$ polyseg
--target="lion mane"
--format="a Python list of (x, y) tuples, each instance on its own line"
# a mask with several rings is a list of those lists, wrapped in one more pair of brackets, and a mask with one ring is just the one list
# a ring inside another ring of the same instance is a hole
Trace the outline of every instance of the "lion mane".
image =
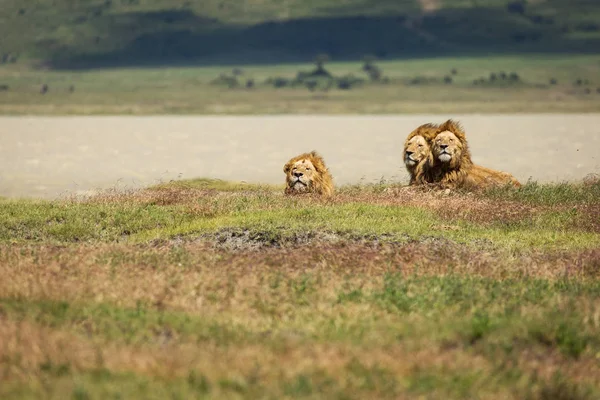
[(433, 181), (432, 168), (434, 163), (433, 154), (431, 150), (430, 144), (437, 134), (439, 126), (431, 123), (427, 123), (420, 126), (409, 134), (404, 144), (404, 163), (410, 177), (409, 185), (430, 183)]
[(461, 187), (475, 189), (493, 186), (512, 185), (517, 187), (522, 186), (515, 177), (508, 173), (491, 169), (473, 164), (465, 132), (459, 122), (450, 119), (437, 127), (437, 132), (432, 141), (431, 147), (433, 156), (433, 164), (431, 168), (432, 181), (445, 188), (456, 188)]
[(332, 195), (334, 190), (333, 179), (331, 174), (325, 163), (324, 159), (314, 150), (309, 153), (304, 153), (292, 158), (284, 165), (283, 170), (286, 175), (286, 183), (285, 194), (290, 194), (313, 193), (328, 197)]

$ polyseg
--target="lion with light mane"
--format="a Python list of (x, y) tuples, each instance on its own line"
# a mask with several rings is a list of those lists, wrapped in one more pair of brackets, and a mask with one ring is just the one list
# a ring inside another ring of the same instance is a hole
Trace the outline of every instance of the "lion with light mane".
[(518, 187), (522, 185), (510, 174), (475, 165), (472, 161), (465, 132), (459, 123), (453, 120), (449, 120), (439, 126), (437, 134), (433, 140), (431, 148), (434, 161), (432, 168), (433, 172), (433, 181), (439, 183), (442, 187), (451, 188), (463, 187), (470, 188), (482, 188), (492, 186), (512, 185)]
[(404, 145), (404, 162), (410, 177), (409, 185), (431, 183), (433, 178), (432, 175), (432, 167), (434, 163), (433, 155), (431, 151), (430, 143), (435, 137), (438, 132), (438, 125), (428, 123), (420, 126), (408, 135)]
[(285, 194), (292, 194), (313, 193), (328, 197), (332, 195), (334, 188), (332, 176), (325, 164), (324, 160), (317, 152), (313, 151), (309, 153), (304, 153), (289, 160), (284, 166), (283, 170), (286, 175), (286, 183)]

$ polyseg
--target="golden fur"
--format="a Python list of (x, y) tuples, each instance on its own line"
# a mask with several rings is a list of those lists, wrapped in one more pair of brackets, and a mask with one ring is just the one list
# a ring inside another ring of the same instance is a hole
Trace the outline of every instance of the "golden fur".
[(431, 168), (433, 164), (433, 157), (429, 143), (424, 136), (418, 135), (414, 135), (406, 140), (404, 147), (404, 162), (407, 170), (410, 176), (410, 180), (409, 185), (422, 184), (431, 182)]
[(334, 188), (332, 177), (323, 159), (317, 152), (313, 151), (299, 155), (289, 160), (284, 166), (283, 170), (286, 175), (286, 185), (285, 194), (315, 193), (327, 197), (332, 195)]
[(475, 189), (493, 186), (500, 186), (511, 185), (517, 187), (521, 186), (520, 182), (515, 177), (508, 173), (491, 169), (474, 164), (469, 171), (467, 178), (464, 183), (463, 186)]
[(504, 185), (511, 184), (518, 187), (520, 183), (510, 174), (475, 165), (472, 161), (465, 132), (459, 123), (450, 119), (437, 127), (437, 132), (431, 143), (431, 147), (433, 162), (431, 169), (432, 182), (437, 183), (441, 186), (451, 188), (464, 187), (473, 189), (488, 187), (494, 185)]

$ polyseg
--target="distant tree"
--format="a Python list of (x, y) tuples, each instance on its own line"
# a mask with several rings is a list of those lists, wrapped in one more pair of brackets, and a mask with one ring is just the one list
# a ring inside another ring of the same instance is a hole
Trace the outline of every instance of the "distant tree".
[(511, 72), (508, 77), (510, 81), (516, 82), (520, 81), (520, 76), (515, 72)]
[(380, 81), (383, 74), (381, 68), (375, 65), (376, 57), (372, 55), (365, 55), (363, 58), (363, 63), (362, 70), (367, 73), (372, 81)]
[(491, 82), (495, 82), (497, 80), (497, 76), (496, 73), (491, 73), (489, 77), (489, 79)]
[(444, 83), (449, 84), (451, 84), (453, 81), (452, 77), (450, 75), (446, 75), (444, 78)]
[(305, 85), (311, 92), (315, 90), (317, 86), (317, 82), (314, 80), (307, 80), (309, 81), (305, 81)]
[(325, 70), (324, 65), (324, 64), (330, 60), (329, 56), (324, 53), (320, 53), (322, 54), (318, 54), (315, 58), (314, 61), (316, 65), (316, 73), (318, 74), (329, 75), (329, 73)]
[(456, 68), (452, 68), (451, 73), (453, 75), (457, 75), (458, 72)]
[(363, 62), (362, 70), (368, 73), (375, 66), (374, 64), (377, 59), (375, 56), (371, 55), (365, 55), (362, 60)]

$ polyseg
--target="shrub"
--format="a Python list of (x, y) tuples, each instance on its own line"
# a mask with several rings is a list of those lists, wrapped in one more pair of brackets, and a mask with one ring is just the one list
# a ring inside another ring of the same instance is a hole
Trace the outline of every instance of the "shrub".
[(448, 84), (452, 84), (453, 80), (451, 76), (447, 75), (444, 78), (444, 83)]
[(508, 77), (509, 80), (513, 82), (517, 82), (520, 81), (520, 76), (515, 72), (511, 72)]
[(212, 81), (211, 80), (211, 84), (215, 85), (222, 86), (229, 88), (234, 88), (239, 86), (239, 83), (236, 77), (225, 75), (227, 74), (221, 74), (220, 76)]
[(458, 72), (456, 68), (454, 68), (451, 70), (451, 74), (453, 75), (457, 75)]
[(380, 68), (376, 66), (373, 65), (369, 71), (368, 72), (369, 78), (373, 81), (379, 81), (382, 77), (382, 72)]
[(354, 87), (363, 83), (363, 80), (352, 75), (347, 75), (337, 79), (336, 82), (337, 87), (342, 90), (348, 90)]
[(551, 78), (549, 82), (551, 86), (552, 85), (556, 85), (558, 83), (557, 80), (558, 79), (552, 78)]

